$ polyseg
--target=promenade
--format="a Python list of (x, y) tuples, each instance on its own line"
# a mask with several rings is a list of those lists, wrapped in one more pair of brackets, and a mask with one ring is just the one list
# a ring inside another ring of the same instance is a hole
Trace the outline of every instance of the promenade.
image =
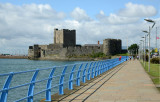
[(149, 76), (144, 70), (138, 60), (134, 60), (136, 61), (129, 61), (122, 64), (118, 66), (114, 69), (101, 76), (102, 77), (98, 78), (89, 84), (83, 87), (79, 90), (71, 94), (66, 97), (64, 97), (58, 101), (67, 102), (83, 102), (81, 101), (90, 102), (160, 102), (160, 93), (156, 88)]

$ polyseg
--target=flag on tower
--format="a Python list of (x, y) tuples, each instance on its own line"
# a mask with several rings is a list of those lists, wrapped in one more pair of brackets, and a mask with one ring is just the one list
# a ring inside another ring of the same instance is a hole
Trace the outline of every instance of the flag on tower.
[(156, 37), (156, 39), (159, 39), (159, 37)]

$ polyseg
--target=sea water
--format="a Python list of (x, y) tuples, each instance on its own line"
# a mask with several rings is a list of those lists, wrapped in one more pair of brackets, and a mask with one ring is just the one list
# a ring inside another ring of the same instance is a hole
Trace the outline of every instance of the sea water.
[[(72, 64), (74, 64), (66, 69), (69, 70), (65, 72), (69, 73), (71, 71), (72, 67), (75, 63), (80, 63), (83, 61), (47, 61), (37, 60), (19, 59), (0, 59), (0, 74), (5, 74), (5, 73), (25, 71), (39, 69), (43, 68), (47, 68), (57, 66), (61, 66), (63, 67), (56, 68), (54, 75), (59, 77), (53, 78), (52, 82), (52, 86), (56, 85), (59, 83), (59, 79), (61, 74), (64, 68), (64, 65)], [(27, 95), (29, 85), (26, 86), (14, 89), (9, 90), (8, 92), (8, 96), (7, 101), (9, 102), (13, 102), (11, 101), (17, 100), (23, 97), (26, 97)], [(19, 74), (13, 76), (10, 87), (14, 87), (18, 85), (21, 85), (26, 83), (30, 83), (31, 80), (34, 73), (35, 72), (31, 72), (27, 73)], [(47, 81), (46, 79), (45, 81), (38, 83), (35, 84), (35, 88), (34, 93), (36, 93), (40, 91), (42, 91), (46, 89), (46, 85)], [(50, 70), (46, 70), (42, 71), (39, 72), (36, 80), (40, 80), (43, 79), (48, 78), (51, 71), (51, 69)], [(44, 93), (34, 96), (34, 102), (36, 102), (44, 98), (45, 98), (45, 92), (42, 92)], [(1, 75), (0, 78), (0, 90), (2, 90), (4, 84), (8, 76), (2, 77)], [(58, 92), (58, 87), (56, 87), (52, 89), (52, 94), (54, 94)], [(69, 86), (67, 85), (65, 85), (65, 88)], [(67, 81), (68, 79), (68, 75), (66, 79)], [(25, 101), (27, 100), (22, 100)], [(1, 92), (0, 94), (1, 96)]]

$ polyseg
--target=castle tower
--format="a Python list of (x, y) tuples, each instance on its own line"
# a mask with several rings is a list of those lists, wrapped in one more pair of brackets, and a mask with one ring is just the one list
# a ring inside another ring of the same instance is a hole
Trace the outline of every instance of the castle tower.
[(110, 48), (111, 42), (110, 44), (110, 39), (104, 39), (103, 42), (103, 53), (106, 55), (110, 55)]
[(75, 46), (76, 44), (76, 31), (75, 30), (61, 29), (63, 30), (54, 29), (54, 44), (61, 44), (65, 47), (70, 46)]
[(118, 39), (106, 39), (104, 40), (103, 41), (103, 53), (107, 55), (111, 55), (120, 54), (121, 52), (121, 44), (122, 46), (121, 41), (120, 39), (116, 40)]

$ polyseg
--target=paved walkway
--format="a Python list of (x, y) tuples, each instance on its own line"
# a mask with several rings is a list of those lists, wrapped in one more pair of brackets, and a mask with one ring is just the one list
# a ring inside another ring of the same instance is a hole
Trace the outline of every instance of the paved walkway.
[[(100, 77), (98, 80), (96, 80), (82, 89), (73, 94), (62, 100), (61, 101), (79, 102), (83, 101), (88, 102), (160, 102), (160, 94), (158, 90), (156, 88), (147, 74), (142, 67), (139, 61), (135, 60), (136, 61), (130, 61), (125, 64), (115, 75), (111, 74), (103, 78), (104, 74), (101, 79)], [(94, 86), (88, 89), (88, 87), (93, 86), (91, 85), (95, 84)], [(94, 83), (99, 82), (96, 84)], [(103, 81), (98, 81), (101, 80)]]

